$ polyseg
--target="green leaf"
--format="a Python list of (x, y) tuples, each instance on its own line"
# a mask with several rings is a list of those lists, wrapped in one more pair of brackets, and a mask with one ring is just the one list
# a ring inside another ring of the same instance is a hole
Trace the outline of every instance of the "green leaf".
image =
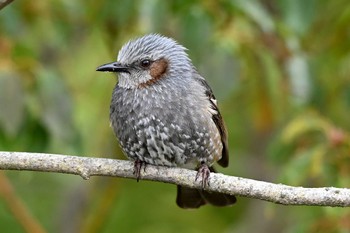
[(72, 101), (70, 97), (69, 93), (63, 81), (55, 71), (46, 69), (39, 70), (37, 79), (38, 81), (38, 94), (39, 102), (41, 107), (40, 116), (44, 124), (49, 130), (52, 135), (58, 139), (66, 141), (71, 139), (74, 133), (73, 127), (72, 116)]
[(25, 113), (24, 108), (25, 110), (24, 103), (24, 91), (22, 85), (21, 80), (18, 75), (12, 73), (0, 72), (0, 127), (6, 132), (7, 136), (11, 137), (11, 138), (15, 137), (18, 133), (22, 125)]

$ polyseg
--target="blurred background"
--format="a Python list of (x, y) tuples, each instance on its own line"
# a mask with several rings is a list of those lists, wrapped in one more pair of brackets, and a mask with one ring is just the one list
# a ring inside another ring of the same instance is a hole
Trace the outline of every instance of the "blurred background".
[[(73, 1), (63, 0), (41, 1), (24, 1), (16, 0), (0, 11), (0, 150), (58, 153), (62, 154), (125, 159), (109, 126), (109, 104), (112, 90), (116, 82), (114, 75), (95, 72), (97, 66), (115, 60), (119, 49), (129, 39), (148, 33), (159, 33), (173, 38), (186, 47), (194, 64), (212, 87), (219, 102), (219, 106), (228, 128), (231, 160), (229, 168), (218, 170), (226, 174), (288, 185), (311, 187), (333, 186), (338, 187), (350, 187), (350, 5), (348, 0), (323, 1), (319, 0), (223, 0), (217, 1), (175, 0)], [(190, 211), (178, 208), (175, 203), (176, 189), (175, 185), (118, 178), (94, 177), (86, 181), (79, 176), (33, 172), (1, 171), (0, 176), (0, 232), (147, 232), (288, 232), (350, 232), (350, 208), (306, 207), (284, 206), (241, 197), (235, 206), (226, 208), (205, 207)]]

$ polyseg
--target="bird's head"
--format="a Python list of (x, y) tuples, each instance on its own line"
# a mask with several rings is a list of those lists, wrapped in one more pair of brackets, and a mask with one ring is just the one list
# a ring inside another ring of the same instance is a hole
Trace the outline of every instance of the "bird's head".
[(131, 40), (124, 45), (119, 52), (117, 61), (99, 66), (96, 71), (102, 71), (119, 73), (119, 86), (127, 88), (143, 88), (156, 83), (162, 79), (168, 77), (179, 77), (184, 76), (186, 72), (191, 72), (192, 68), (192, 64), (186, 52), (186, 48), (176, 42), (172, 39), (156, 34), (151, 34), (132, 40)]

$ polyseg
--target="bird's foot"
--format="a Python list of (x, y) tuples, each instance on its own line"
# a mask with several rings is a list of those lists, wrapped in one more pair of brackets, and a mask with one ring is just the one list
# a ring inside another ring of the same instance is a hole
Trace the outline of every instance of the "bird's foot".
[(203, 189), (209, 185), (209, 182), (210, 170), (207, 164), (202, 163), (198, 169), (196, 176), (195, 182), (196, 181), (201, 177), (202, 181), (201, 179), (202, 190)]
[(138, 182), (141, 177), (141, 173), (140, 175), (142, 167), (144, 168), (144, 173), (146, 169), (146, 163), (138, 159), (136, 161), (135, 159), (134, 166), (134, 170), (133, 174), (136, 176), (137, 182)]

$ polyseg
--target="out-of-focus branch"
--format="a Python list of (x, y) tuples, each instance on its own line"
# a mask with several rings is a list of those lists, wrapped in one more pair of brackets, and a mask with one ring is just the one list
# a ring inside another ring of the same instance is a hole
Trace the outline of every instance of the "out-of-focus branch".
[(15, 0), (0, 0), (0, 11), (2, 9), (9, 4)]
[(46, 232), (40, 224), (31, 214), (28, 209), (25, 205), (17, 195), (11, 184), (3, 172), (0, 172), (0, 196), (5, 202), (7, 206), (12, 213), (14, 217), (15, 217), (26, 232), (33, 232), (42, 233)]
[[(345, 207), (350, 206), (350, 189), (344, 188), (325, 187), (321, 188), (311, 188), (295, 187), (254, 180), (238, 177), (229, 176), (218, 173), (210, 173), (209, 184), (206, 190), (246, 197), (263, 200), (279, 204), (290, 205), (301, 205), (320, 206)], [(25, 170), (45, 172), (54, 172), (80, 175), (82, 178), (87, 179), (91, 176), (114, 176), (134, 179), (133, 168), (133, 163), (129, 161), (100, 158), (94, 158), (52, 154), (16, 152), (0, 152), (0, 169), (5, 170)], [(141, 179), (164, 182), (201, 189), (201, 182), (195, 181), (196, 171), (178, 168), (173, 168), (158, 166), (147, 165), (145, 170), (141, 169)]]

